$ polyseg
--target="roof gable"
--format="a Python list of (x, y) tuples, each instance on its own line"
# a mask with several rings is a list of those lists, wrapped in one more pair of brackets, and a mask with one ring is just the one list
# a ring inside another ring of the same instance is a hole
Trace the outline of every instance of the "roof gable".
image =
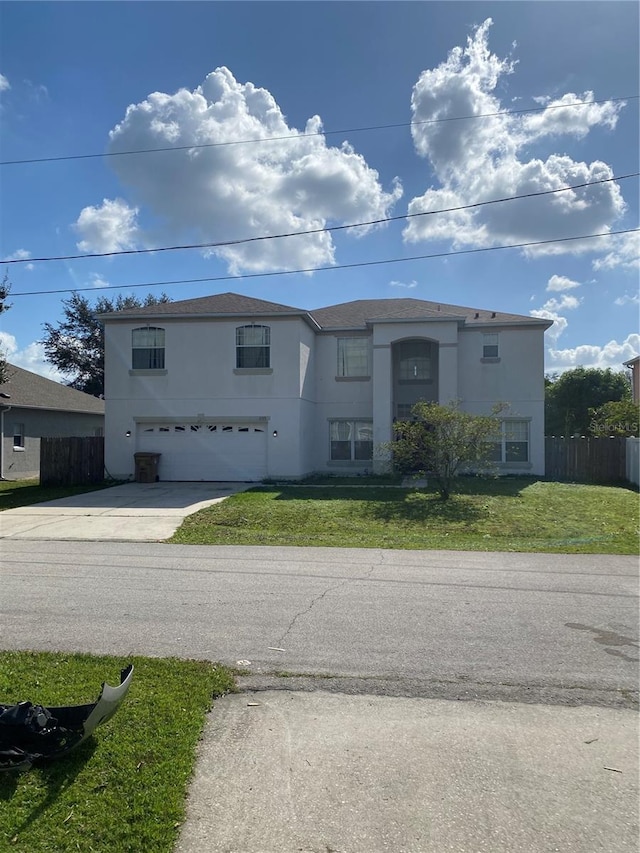
[(209, 316), (214, 315), (248, 316), (255, 315), (272, 316), (280, 314), (294, 314), (303, 315), (307, 313), (303, 309), (229, 292), (191, 299), (175, 301), (137, 308), (128, 309), (101, 315), (104, 319), (158, 317)]

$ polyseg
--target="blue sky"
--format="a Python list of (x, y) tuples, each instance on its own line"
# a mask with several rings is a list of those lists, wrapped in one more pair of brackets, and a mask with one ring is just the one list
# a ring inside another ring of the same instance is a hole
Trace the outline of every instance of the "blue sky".
[[(61, 378), (42, 358), (42, 324), (62, 318), (62, 300), (73, 289), (88, 288), (88, 298), (117, 294), (122, 286), (172, 280), (229, 276), (230, 280), (125, 289), (141, 296), (164, 291), (174, 300), (231, 291), (309, 309), (352, 299), (410, 297), (545, 317), (555, 321), (546, 336), (546, 370), (559, 371), (578, 365), (618, 368), (638, 351), (638, 233), (501, 251), (494, 247), (638, 228), (638, 179), (607, 180), (638, 171), (638, 6), (637, 2), (60, 2), (0, 2), (0, 108), (2, 161), (186, 146), (185, 150), (0, 166), (0, 258), (24, 261), (9, 265), (13, 307), (0, 318), (0, 342), (10, 361), (53, 378)], [(221, 248), (35, 262), (31, 259), (231, 240), (312, 230), (317, 233)], [(434, 211), (599, 180), (596, 187), (444, 213)], [(339, 266), (490, 248), (488, 252), (343, 269)], [(396, 216), (399, 222), (330, 232), (321, 229)], [(247, 278), (241, 276), (328, 266), (328, 271)], [(396, 128), (357, 130), (392, 123)]]

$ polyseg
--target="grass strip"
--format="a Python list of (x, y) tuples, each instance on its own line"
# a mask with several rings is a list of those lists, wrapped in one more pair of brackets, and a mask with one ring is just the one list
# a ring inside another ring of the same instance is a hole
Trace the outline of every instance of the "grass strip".
[(638, 493), (625, 488), (557, 483), (524, 478), (493, 479), (463, 478), (458, 483), (459, 492), (443, 502), (433, 489), (363, 488), (284, 486), (261, 487), (239, 494), (188, 517), (168, 542), (179, 544), (261, 545), (539, 552), (633, 554), (638, 552)]
[(118, 685), (121, 668), (131, 661), (135, 667), (131, 688), (117, 714), (80, 747), (65, 758), (35, 767), (24, 773), (0, 772), (0, 850), (24, 853), (65, 853), (78, 850), (94, 853), (163, 853), (173, 850), (184, 814), (186, 788), (193, 770), (196, 746), (213, 698), (234, 689), (234, 680), (228, 669), (207, 662), (166, 659), (98, 657), (74, 654), (19, 652), (0, 652), (0, 702), (7, 704), (27, 700), (43, 705), (80, 704), (97, 700), (102, 682)]

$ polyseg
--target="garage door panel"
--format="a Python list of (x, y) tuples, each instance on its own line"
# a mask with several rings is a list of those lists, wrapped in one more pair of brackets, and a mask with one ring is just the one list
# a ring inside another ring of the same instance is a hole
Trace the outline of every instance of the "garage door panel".
[(137, 441), (137, 451), (161, 453), (158, 471), (160, 480), (233, 481), (253, 481), (260, 480), (267, 476), (266, 452), (266, 426), (260, 423), (234, 424), (219, 422), (196, 424), (186, 422), (182, 424), (142, 424), (138, 426)]

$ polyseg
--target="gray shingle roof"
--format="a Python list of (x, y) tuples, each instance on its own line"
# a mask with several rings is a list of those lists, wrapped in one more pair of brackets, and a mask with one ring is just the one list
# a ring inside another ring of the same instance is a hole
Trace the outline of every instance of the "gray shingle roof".
[(27, 370), (11, 364), (7, 364), (7, 381), (0, 384), (0, 392), (10, 395), (9, 399), (0, 399), (0, 404), (15, 407), (99, 414), (104, 414), (104, 401), (98, 398), (51, 380)]
[(552, 322), (521, 315), (467, 307), (410, 298), (357, 300), (308, 311), (303, 309), (232, 293), (224, 293), (199, 298), (159, 304), (101, 315), (103, 319), (174, 318), (189, 316), (260, 316), (297, 315), (303, 317), (314, 326), (327, 329), (350, 329), (363, 328), (372, 321), (439, 319), (453, 318), (464, 322), (466, 326), (508, 324), (524, 324), (548, 327)]
[(508, 324), (516, 323), (539, 324), (540, 320), (520, 315), (409, 298), (359, 300), (326, 307), (309, 312), (322, 328), (354, 328), (363, 327), (369, 322), (377, 320), (445, 319), (452, 318), (463, 320), (465, 325)]
[(271, 316), (279, 314), (298, 314), (303, 315), (307, 313), (302, 309), (268, 301), (245, 296), (229, 292), (192, 299), (171, 302), (138, 308), (129, 309), (102, 315), (105, 318), (125, 318), (198, 315), (264, 315)]

